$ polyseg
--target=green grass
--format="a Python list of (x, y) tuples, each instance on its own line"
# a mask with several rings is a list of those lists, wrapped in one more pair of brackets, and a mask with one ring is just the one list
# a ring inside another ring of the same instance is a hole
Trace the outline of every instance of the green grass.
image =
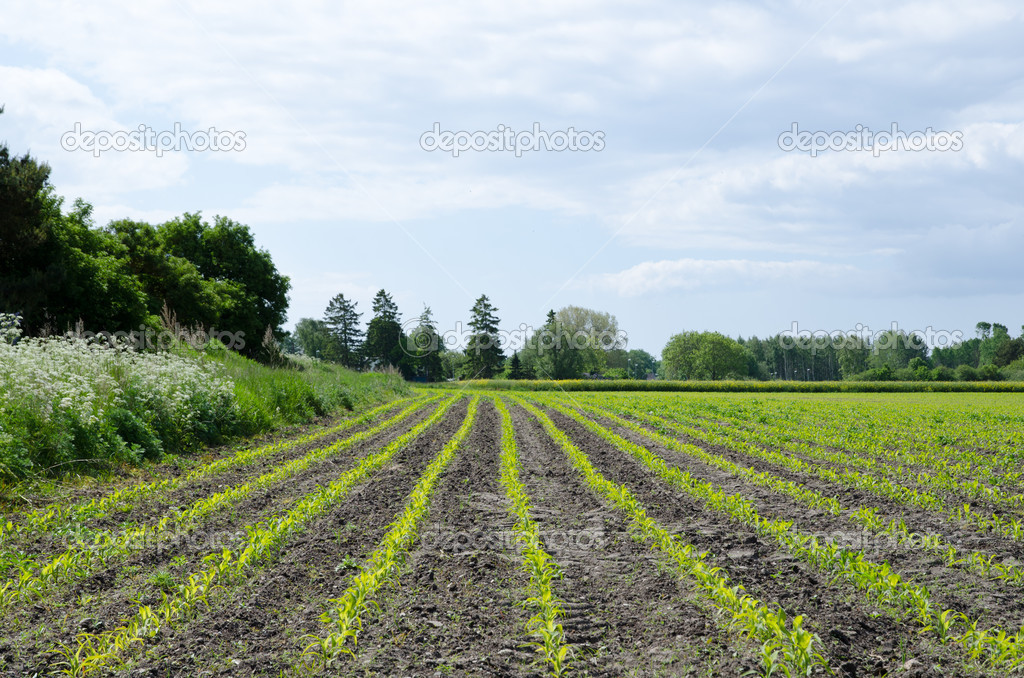
[(345, 410), (360, 411), (408, 394), (410, 390), (408, 384), (397, 375), (376, 373), (360, 373), (329, 363), (300, 359), (291, 361), (291, 367), (268, 367), (234, 353), (221, 351), (210, 355), (206, 359), (217, 363), (223, 367), (225, 376), (233, 382), (239, 420), (238, 434), (250, 435), (271, 430), (280, 426), (306, 423), (318, 417)]

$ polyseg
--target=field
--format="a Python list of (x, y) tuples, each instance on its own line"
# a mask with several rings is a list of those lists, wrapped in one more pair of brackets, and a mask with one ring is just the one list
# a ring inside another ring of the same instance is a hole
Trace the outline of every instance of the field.
[(0, 517), (0, 676), (94, 675), (159, 676), (481, 676), (1004, 675), (1024, 672), (1024, 481), (1024, 395), (979, 393), (805, 394), (466, 391), (430, 389), (324, 426), (224, 451), (203, 463), (155, 466), (145, 483), (84, 486), (56, 503), (44, 495), (22, 497)]

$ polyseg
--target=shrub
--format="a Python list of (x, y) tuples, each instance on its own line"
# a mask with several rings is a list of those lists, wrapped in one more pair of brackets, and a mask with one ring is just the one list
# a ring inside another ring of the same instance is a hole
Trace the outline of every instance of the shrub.
[(968, 365), (963, 364), (956, 367), (956, 379), (959, 381), (970, 382), (978, 380), (978, 373), (974, 368)]

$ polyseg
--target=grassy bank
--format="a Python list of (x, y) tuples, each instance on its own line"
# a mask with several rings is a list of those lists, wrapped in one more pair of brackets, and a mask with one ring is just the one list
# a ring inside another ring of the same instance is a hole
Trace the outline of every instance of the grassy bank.
[(893, 381), (849, 381), (829, 382), (807, 381), (676, 381), (654, 380), (472, 380), (450, 383), (423, 384), (423, 386), (439, 388), (461, 388), (512, 391), (660, 391), (673, 392), (836, 393), (863, 393), (976, 392), (983, 393), (1024, 392), (1024, 382), (961, 382)]
[(210, 349), (201, 353), (182, 345), (171, 351), (142, 352), (76, 339), (22, 339), (13, 344), (0, 341), (0, 484), (32, 478), (102, 472), (122, 465), (160, 459), (163, 455), (189, 453), (207, 446), (275, 429), (280, 426), (304, 423), (342, 410), (358, 410), (409, 392), (407, 385), (396, 375), (356, 373), (336, 366), (308, 361), (292, 361), (288, 367), (270, 368), (225, 350)]

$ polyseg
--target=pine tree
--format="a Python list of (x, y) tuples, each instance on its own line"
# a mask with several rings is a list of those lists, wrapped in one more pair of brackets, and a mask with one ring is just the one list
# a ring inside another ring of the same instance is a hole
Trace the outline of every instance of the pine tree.
[(374, 316), (370, 321), (366, 333), (366, 337), (363, 347), (363, 355), (373, 366), (399, 365), (403, 358), (402, 335), (402, 329), (400, 323), (400, 316), (397, 306), (391, 297), (385, 290), (381, 288), (375, 296), (372, 305)]
[(418, 325), (411, 333), (407, 341), (407, 348), (406, 352), (412, 356), (416, 376), (427, 381), (437, 381), (444, 378), (444, 368), (441, 355), (445, 348), (443, 341), (437, 332), (435, 323), (429, 306), (424, 306), (424, 311), (419, 315)]
[(359, 320), (362, 315), (356, 311), (357, 302), (345, 298), (343, 294), (339, 293), (330, 302), (325, 312), (324, 323), (330, 332), (332, 339), (331, 353), (330, 357), (346, 367), (355, 367), (359, 366), (363, 337), (363, 333)]
[(504, 355), (501, 347), (498, 326), (499, 320), (496, 314), (498, 309), (492, 305), (486, 295), (482, 295), (476, 301), (471, 310), (471, 318), (469, 324), (473, 332), (466, 349), (470, 378), (491, 378), (504, 361)]
[(512, 358), (510, 359), (509, 372), (508, 378), (514, 380), (519, 380), (524, 378), (524, 374), (518, 352), (514, 352)]

